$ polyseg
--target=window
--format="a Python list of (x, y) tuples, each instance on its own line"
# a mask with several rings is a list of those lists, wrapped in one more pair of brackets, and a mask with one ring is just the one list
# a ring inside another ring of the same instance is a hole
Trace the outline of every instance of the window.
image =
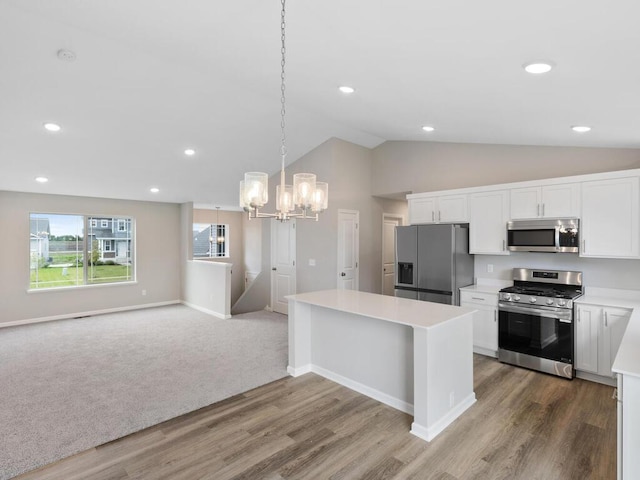
[(101, 226), (110, 221), (100, 217), (75, 215), (30, 213), (30, 289), (69, 287), (98, 284), (127, 282), (134, 280), (133, 246), (134, 242), (134, 219), (126, 217), (117, 218), (118, 232), (104, 231)]
[(108, 220), (104, 219), (102, 219), (101, 222), (101, 227), (104, 228), (108, 228)]
[(229, 257), (228, 240), (228, 233), (229, 229), (227, 224), (205, 224), (193, 223), (193, 258), (210, 258)]

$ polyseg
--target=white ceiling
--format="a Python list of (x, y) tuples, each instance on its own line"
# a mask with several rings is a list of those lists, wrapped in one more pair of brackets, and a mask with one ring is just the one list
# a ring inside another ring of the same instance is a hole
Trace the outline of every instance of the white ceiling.
[[(279, 168), (279, 133), (280, 3), (276, 0), (0, 0), (0, 189), (117, 198), (236, 206), (238, 182), (247, 170), (275, 173)], [(391, 140), (640, 148), (639, 118), (640, 110), (640, 1), (622, 0), (608, 3), (592, 0), (485, 1), (451, 0), (289, 0), (287, 7), (287, 138), (290, 163), (332, 136), (370, 147)], [(531, 76), (521, 68), (526, 61), (548, 59), (558, 66), (547, 75)], [(55, 53), (63, 47), (78, 55), (75, 62), (60, 62)], [(55, 135), (42, 129), (43, 122), (61, 123), (63, 130)], [(342, 83), (354, 86), (358, 92), (347, 97), (336, 90)], [(569, 126), (586, 124), (594, 128), (587, 134), (575, 134)], [(51, 178), (46, 185), (33, 182), (38, 174)], [(431, 123), (438, 130), (428, 134), (419, 127)], [(198, 152), (188, 159), (182, 152), (189, 146)], [(157, 195), (148, 192), (152, 185), (162, 189)]]

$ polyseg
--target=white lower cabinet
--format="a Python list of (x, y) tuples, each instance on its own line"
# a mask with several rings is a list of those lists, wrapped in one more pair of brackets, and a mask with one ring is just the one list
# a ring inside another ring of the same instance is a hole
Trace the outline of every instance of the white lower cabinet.
[(632, 310), (598, 305), (578, 304), (576, 308), (575, 339), (575, 369), (605, 377), (614, 377), (611, 368), (630, 318)]
[(473, 325), (473, 346), (474, 352), (488, 356), (497, 357), (498, 343), (498, 328), (497, 295), (493, 294), (472, 292), (462, 290), (460, 297), (460, 306), (472, 308), (478, 311), (474, 314)]

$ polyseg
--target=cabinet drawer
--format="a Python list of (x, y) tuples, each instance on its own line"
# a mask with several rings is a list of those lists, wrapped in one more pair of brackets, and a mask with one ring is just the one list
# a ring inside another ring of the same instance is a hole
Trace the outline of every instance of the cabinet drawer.
[(497, 301), (498, 297), (497, 294), (493, 294), (476, 292), (471, 292), (462, 290), (460, 296), (460, 303), (470, 303), (480, 305), (497, 306)]

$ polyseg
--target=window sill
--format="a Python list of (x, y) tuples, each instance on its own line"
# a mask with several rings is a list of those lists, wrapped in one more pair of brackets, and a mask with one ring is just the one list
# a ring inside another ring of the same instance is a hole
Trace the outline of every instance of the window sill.
[(138, 282), (134, 280), (134, 281), (111, 283), (96, 284), (73, 286), (57, 287), (43, 288), (33, 289), (29, 288), (26, 290), (27, 294), (38, 293), (47, 293), (64, 291), (66, 292), (80, 290), (97, 288), (106, 287), (110, 287), (129, 286), (137, 284)]

